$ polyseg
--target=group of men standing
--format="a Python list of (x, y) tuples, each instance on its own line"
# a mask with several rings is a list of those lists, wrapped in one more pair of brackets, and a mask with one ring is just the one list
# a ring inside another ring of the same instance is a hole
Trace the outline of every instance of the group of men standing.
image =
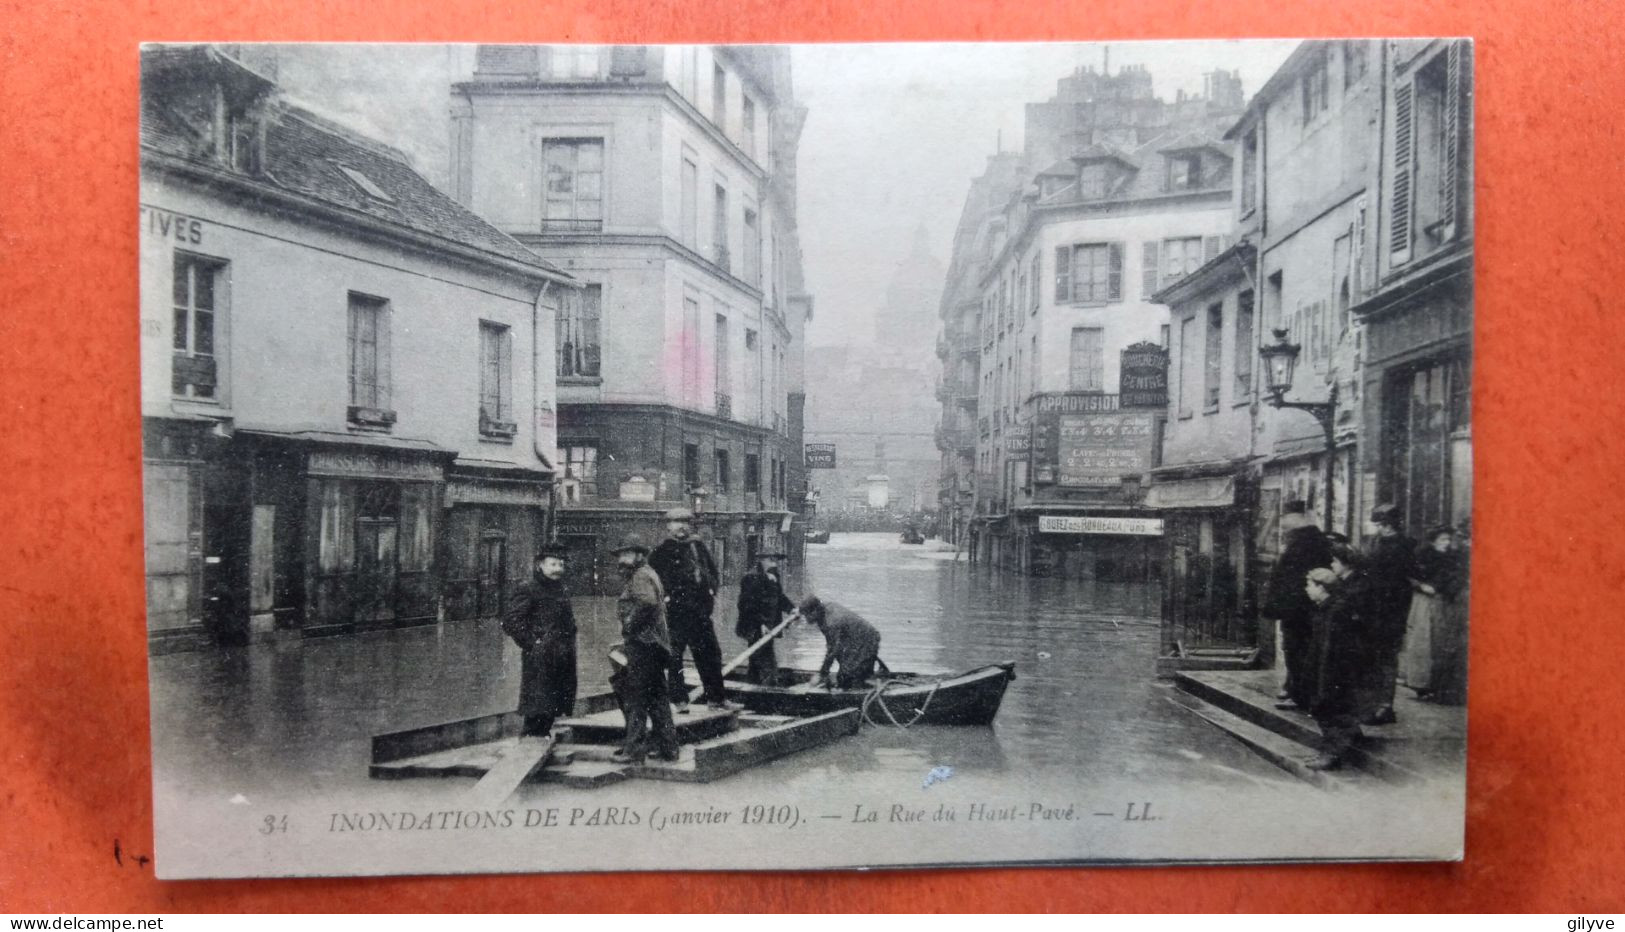
[[(1308, 516), (1302, 500), (1286, 504), (1281, 524), (1284, 547), (1267, 584), (1260, 614), (1279, 621), (1286, 673), (1277, 708), (1307, 712), (1314, 717), (1324, 736), (1320, 755), (1307, 763), (1311, 769), (1330, 770), (1341, 766), (1364, 726), (1384, 726), (1397, 722), (1394, 706), (1402, 653), (1408, 642), (1431, 637), (1412, 610), (1413, 591), (1427, 598), (1437, 598), (1442, 588), (1433, 584), (1440, 575), (1423, 568), (1440, 562), (1419, 554), (1417, 544), (1403, 533), (1398, 508), (1388, 504), (1376, 506), (1370, 516), (1372, 530), (1364, 550), (1356, 549), (1345, 535), (1323, 532)], [(1448, 553), (1454, 530), (1444, 527), (1431, 532), (1423, 551)], [(1417, 688), (1425, 698), (1432, 690)]]
[[(701, 683), (700, 699), (713, 709), (733, 710), (724, 685), (721, 650), (712, 621), (720, 574), (708, 547), (694, 534), (694, 514), (684, 507), (665, 513), (667, 537), (652, 550), (635, 534), (611, 550), (624, 585), (616, 603), (623, 644), (613, 653), (611, 683), (626, 721), (626, 738), (615, 760), (636, 763), (651, 754), (662, 760), (676, 761), (679, 751), (673, 714), (687, 714), (691, 697), (683, 675), (684, 654), (691, 655)], [(519, 646), (522, 655), (519, 712), (524, 718), (524, 734), (547, 735), (558, 717), (571, 714), (576, 698), (576, 624), (564, 580), (568, 550), (548, 544), (538, 551), (533, 579), (515, 589), (504, 611), (502, 629)], [(737, 634), (751, 645), (763, 640), (788, 611), (806, 618), (823, 630), (829, 646), (819, 679), (826, 681), (833, 661), (840, 663), (839, 685), (854, 685), (869, 678), (877, 662), (879, 634), (871, 625), (841, 607), (809, 595), (798, 609), (784, 593), (779, 568), (784, 553), (761, 552), (739, 586)], [(770, 639), (749, 655), (751, 683), (780, 686), (781, 674)]]

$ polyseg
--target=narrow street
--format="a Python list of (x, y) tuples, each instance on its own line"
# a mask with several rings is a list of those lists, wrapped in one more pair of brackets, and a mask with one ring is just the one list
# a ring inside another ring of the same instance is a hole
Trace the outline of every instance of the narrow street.
[[(1007, 778), (1037, 769), (1066, 773), (1083, 785), (1097, 781), (1211, 788), (1293, 784), (1293, 780), (1216, 729), (1165, 700), (1170, 687), (1152, 676), (1157, 640), (1156, 589), (1144, 584), (1096, 583), (1012, 576), (958, 562), (936, 542), (904, 547), (890, 534), (836, 534), (830, 544), (808, 547), (807, 586), (790, 588), (842, 603), (871, 619), (883, 633), (882, 656), (896, 670), (953, 671), (1011, 658), (1018, 668), (994, 728), (865, 727), (858, 737), (786, 758), (727, 780), (738, 790), (790, 785), (799, 777), (856, 774), (913, 781), (937, 765), (962, 773)], [(264, 794), (299, 786), (302, 794), (364, 795), (373, 784), (367, 777), (369, 739), (374, 734), (512, 709), (518, 692), (518, 653), (492, 621), (423, 627), (379, 634), (173, 654), (152, 658), (156, 779), (160, 796), (175, 799)], [(606, 682), (605, 649), (618, 639), (611, 600), (593, 598), (578, 604), (582, 692), (598, 691)], [(786, 636), (780, 663), (816, 668), (823, 651), (817, 631), (797, 624)], [(429, 799), (450, 793), (463, 781), (427, 781), (387, 789)], [(731, 634), (731, 616), (716, 621), (729, 657), (742, 647)], [(521, 793), (591, 793), (547, 786), (526, 788)], [(699, 788), (671, 786), (683, 795)]]

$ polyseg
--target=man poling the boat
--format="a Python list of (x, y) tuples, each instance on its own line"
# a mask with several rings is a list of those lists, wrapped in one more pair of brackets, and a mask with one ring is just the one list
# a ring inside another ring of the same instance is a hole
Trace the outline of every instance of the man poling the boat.
[[(875, 627), (854, 612), (834, 602), (826, 602), (813, 595), (809, 595), (799, 604), (798, 613), (819, 628), (826, 640), (826, 652), (814, 685), (845, 689), (863, 686), (873, 678), (877, 665), (883, 673), (890, 674), (890, 670), (877, 657), (882, 636)], [(830, 674), (832, 666), (838, 667), (833, 679)]]
[[(784, 595), (778, 564), (786, 555), (780, 552), (765, 552), (757, 555), (756, 564), (741, 580), (737, 602), (738, 616), (735, 630), (737, 635), (749, 644), (757, 642), (767, 630), (777, 627), (784, 613), (794, 611), (794, 604)], [(749, 681), (757, 685), (770, 686), (779, 685), (779, 669), (774, 646), (770, 640), (749, 654)]]

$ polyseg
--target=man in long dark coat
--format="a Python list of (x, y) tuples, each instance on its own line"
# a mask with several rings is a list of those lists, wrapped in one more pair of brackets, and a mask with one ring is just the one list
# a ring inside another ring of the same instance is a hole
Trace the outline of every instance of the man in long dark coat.
[(1361, 689), (1369, 663), (1369, 629), (1363, 612), (1362, 579), (1355, 568), (1340, 562), (1341, 573), (1319, 567), (1308, 572), (1305, 587), (1307, 597), (1317, 606), (1314, 620), (1313, 653), (1319, 667), (1314, 679), (1315, 691), (1308, 708), (1322, 731), (1321, 755), (1306, 764), (1313, 770), (1334, 770), (1342, 766), (1350, 749), (1361, 734)]
[(667, 598), (667, 621), (670, 629), (672, 648), (668, 671), (672, 700), (680, 713), (687, 711), (689, 699), (682, 668), (684, 650), (691, 652), (704, 690), (703, 698), (713, 708), (737, 708), (728, 702), (723, 681), (721, 652), (715, 631), (712, 616), (718, 583), (718, 571), (709, 550), (693, 531), (693, 511), (679, 507), (666, 513), (668, 536), (649, 556), (648, 564), (659, 577)]
[(1307, 516), (1305, 503), (1298, 499), (1286, 503), (1281, 521), (1283, 544), (1282, 552), (1269, 577), (1260, 614), (1279, 621), (1286, 671), (1281, 708), (1308, 709), (1315, 694), (1314, 676), (1316, 667), (1312, 644), (1315, 607), (1305, 590), (1305, 581), (1310, 570), (1330, 566), (1330, 544), (1320, 528)]
[(647, 547), (633, 535), (612, 551), (625, 584), (617, 602), (626, 666), (612, 675), (612, 683), (622, 704), (626, 727), (624, 745), (612, 756), (619, 762), (640, 763), (652, 748), (660, 760), (676, 761), (679, 751), (668, 693), (666, 672), (672, 644), (666, 621), (666, 597), (659, 578), (646, 563)]
[(1403, 645), (1412, 592), (1412, 580), (1415, 574), (1415, 542), (1402, 533), (1398, 507), (1383, 503), (1372, 510), (1371, 518), (1373, 532), (1367, 544), (1365, 573), (1372, 635), (1372, 660), (1365, 702), (1368, 713), (1365, 723), (1372, 725), (1391, 724), (1397, 720), (1393, 708), (1398, 671), (1398, 658)]
[(569, 596), (563, 583), (567, 550), (556, 545), (545, 545), (537, 553), (532, 581), (517, 586), (508, 601), (501, 628), (521, 649), (521, 674), (519, 712), (525, 718), (523, 735), (547, 736), (556, 718), (572, 713), (577, 692), (576, 639), (577, 629)]
[[(778, 563), (785, 555), (776, 551), (758, 554), (756, 566), (742, 578), (737, 602), (738, 614), (735, 632), (748, 644), (753, 644), (780, 623), (783, 613), (794, 611), (794, 605), (783, 592)], [(778, 685), (779, 670), (773, 642), (761, 646), (749, 657), (749, 678), (752, 683), (769, 686)]]

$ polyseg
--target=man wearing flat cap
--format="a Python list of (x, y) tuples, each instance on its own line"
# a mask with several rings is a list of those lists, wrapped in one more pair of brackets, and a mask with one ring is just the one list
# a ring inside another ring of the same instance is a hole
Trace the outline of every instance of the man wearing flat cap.
[(572, 714), (577, 691), (576, 640), (577, 630), (570, 599), (563, 582), (567, 549), (556, 544), (545, 544), (536, 553), (532, 580), (517, 587), (510, 597), (503, 616), (502, 630), (517, 644), (521, 652), (520, 697), (518, 711), (524, 718), (523, 735), (548, 736), (556, 717)]
[[(774, 551), (758, 553), (755, 565), (741, 580), (737, 603), (738, 615), (736, 634), (748, 644), (753, 644), (780, 623), (783, 613), (794, 611), (794, 605), (784, 594), (778, 565), (786, 554)], [(749, 658), (749, 679), (753, 684), (770, 686), (778, 685), (779, 671), (773, 643), (761, 645)]]
[(668, 671), (672, 700), (680, 712), (687, 712), (688, 697), (682, 669), (683, 653), (690, 650), (704, 690), (703, 698), (713, 708), (734, 708), (727, 700), (723, 681), (721, 652), (712, 621), (715, 596), (719, 583), (716, 565), (707, 547), (695, 536), (693, 527), (694, 513), (686, 508), (674, 508), (666, 513), (667, 537), (648, 557), (648, 564), (658, 576), (666, 594), (668, 623), (673, 643)]
[(640, 763), (652, 750), (661, 760), (676, 761), (679, 747), (667, 694), (666, 671), (672, 645), (666, 621), (666, 597), (659, 578), (646, 562), (648, 548), (637, 535), (630, 535), (612, 551), (625, 584), (617, 602), (626, 666), (611, 677), (621, 702), (626, 724), (625, 744), (613, 755), (618, 762)]

